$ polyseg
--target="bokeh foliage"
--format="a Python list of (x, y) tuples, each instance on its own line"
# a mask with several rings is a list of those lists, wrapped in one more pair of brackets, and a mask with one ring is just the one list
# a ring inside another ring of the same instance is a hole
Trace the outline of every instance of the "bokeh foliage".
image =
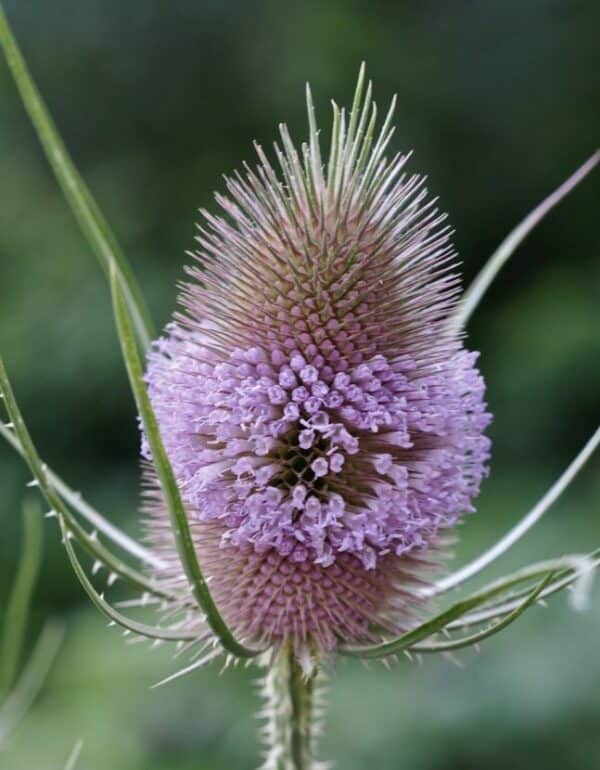
[[(82, 171), (129, 254), (158, 321), (164, 324), (173, 306), (198, 207), (208, 205), (220, 174), (252, 159), (251, 139), (270, 145), (278, 120), (286, 120), (296, 138), (305, 135), (303, 82), (310, 79), (323, 125), (331, 97), (348, 103), (360, 60), (366, 59), (380, 106), (398, 92), (396, 148), (416, 150), (411, 169), (427, 173), (452, 222), (468, 279), (508, 230), (595, 149), (600, 133), (600, 54), (596, 40), (600, 13), (595, 2), (356, 2), (195, 1), (32, 0), (4, 3), (33, 72)], [(105, 282), (44, 161), (5, 66), (0, 68), (0, 344), (31, 429), (44, 456), (103, 510), (136, 532), (138, 438), (133, 405), (120, 363)], [(340, 767), (461, 769), (487, 767), (596, 768), (600, 759), (597, 731), (599, 669), (594, 650), (600, 628), (600, 602), (585, 616), (574, 615), (559, 598), (548, 613), (537, 612), (484, 646), (482, 655), (463, 654), (464, 672), (442, 661), (369, 672), (344, 663), (334, 680), (326, 755), (337, 755)], [(468, 556), (499, 533), (531, 503), (588, 436), (600, 416), (600, 251), (597, 236), (598, 178), (591, 178), (549, 217), (506, 269), (470, 324), (471, 346), (481, 350), (494, 419), (494, 470), (481, 498), (480, 514), (467, 522), (459, 552)], [(217, 677), (215, 669), (151, 693), (147, 687), (174, 668), (166, 652), (128, 646), (84, 605), (52, 526), (46, 526), (47, 546), (34, 620), (59, 611), (70, 619), (70, 636), (47, 691), (0, 761), (12, 769), (53, 767), (80, 734), (85, 739), (84, 767), (171, 770), (252, 767), (254, 747), (253, 697), (244, 672)], [(502, 566), (599, 544), (597, 459), (560, 505)], [(4, 606), (15, 565), (25, 470), (4, 446), (1, 450), (0, 608)]]

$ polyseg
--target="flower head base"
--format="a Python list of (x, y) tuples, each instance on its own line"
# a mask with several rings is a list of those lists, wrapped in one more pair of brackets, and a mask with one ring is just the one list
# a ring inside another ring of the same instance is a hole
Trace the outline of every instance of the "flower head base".
[[(440, 534), (471, 508), (488, 460), (489, 440), (482, 435), (490, 419), (483, 400), (484, 384), (475, 366), (476, 355), (466, 352), (447, 324), (459, 290), (448, 230), (426, 196), (422, 178), (402, 173), (407, 156), (385, 159), (391, 112), (378, 139), (372, 139), (376, 111), (368, 93), (361, 105), (360, 87), (347, 126), (344, 112), (335, 108), (330, 158), (324, 171), (309, 98), (310, 139), (299, 154), (282, 126), (282, 149), (275, 145), (282, 176), (278, 177), (259, 146), (260, 166), (226, 181), (230, 197), (216, 196), (226, 217), (208, 215), (198, 238), (201, 248), (182, 297), (183, 308), (150, 355), (147, 382), (162, 436), (184, 498), (213, 591), (226, 617), (243, 635), (276, 640), (291, 636), (331, 649), (337, 639), (354, 640), (402, 627), (408, 608), (406, 571), (439, 544)], [(168, 550), (171, 546), (156, 499), (151, 507), (155, 544)]]

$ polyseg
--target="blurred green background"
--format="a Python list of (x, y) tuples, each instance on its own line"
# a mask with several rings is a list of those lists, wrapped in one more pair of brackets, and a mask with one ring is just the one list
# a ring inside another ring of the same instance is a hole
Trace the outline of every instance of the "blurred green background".
[[(297, 138), (305, 137), (303, 82), (311, 80), (323, 126), (328, 124), (330, 98), (348, 104), (360, 61), (365, 58), (381, 107), (398, 92), (396, 149), (415, 149), (411, 170), (425, 172), (451, 219), (468, 281), (508, 230), (594, 151), (600, 134), (600, 3), (571, 0), (440, 2), (178, 0), (56, 0), (3, 3), (34, 74), (74, 156), (131, 259), (161, 326), (173, 309), (187, 249), (192, 246), (197, 207), (212, 206), (211, 190), (222, 187), (220, 174), (253, 159), (252, 138), (270, 146), (278, 121), (285, 120)], [(133, 406), (120, 363), (104, 279), (57, 188), (21, 106), (4, 62), (0, 62), (0, 345), (30, 427), (45, 458), (114, 520), (137, 533), (138, 436)], [(331, 676), (330, 709), (322, 754), (345, 770), (447, 770), (600, 768), (600, 585), (587, 614), (575, 614), (562, 596), (474, 652), (460, 654), (461, 668), (440, 658), (387, 670), (344, 664)], [(600, 258), (598, 231), (598, 173), (551, 214), (504, 271), (471, 322), (469, 346), (479, 349), (495, 418), (493, 471), (480, 498), (479, 513), (462, 526), (457, 561), (466, 559), (505, 530), (539, 496), (593, 430), (600, 417)], [(35, 599), (32, 636), (48, 615), (62, 616), (68, 625), (65, 644), (40, 699), (0, 756), (2, 770), (51, 770), (62, 766), (77, 737), (84, 739), (81, 770), (249, 770), (257, 765), (255, 672), (219, 672), (217, 666), (154, 691), (148, 687), (180, 666), (167, 649), (128, 644), (89, 607), (68, 566), (53, 522), (47, 522), (45, 560)], [(600, 544), (600, 461), (597, 457), (543, 523), (493, 571)], [(7, 446), (0, 445), (0, 607), (4, 606), (21, 533), (19, 508), (28, 474)]]

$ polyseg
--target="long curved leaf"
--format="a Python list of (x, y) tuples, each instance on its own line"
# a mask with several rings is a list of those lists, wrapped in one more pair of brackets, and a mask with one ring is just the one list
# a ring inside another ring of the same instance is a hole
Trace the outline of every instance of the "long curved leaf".
[(556, 481), (546, 492), (529, 512), (498, 541), (486, 551), (465, 566), (436, 582), (433, 586), (422, 591), (422, 595), (427, 597), (439, 595), (457, 587), (480, 572), (501, 556), (530, 530), (563, 493), (590, 458), (600, 444), (600, 426), (593, 434)]
[(82, 586), (95, 606), (111, 621), (134, 633), (148, 638), (166, 641), (191, 641), (202, 638), (197, 632), (192, 633), (183, 631), (152, 626), (130, 619), (112, 607), (96, 590), (87, 576), (76, 555), (69, 537), (68, 529), (60, 516), (59, 516), (65, 549), (74, 571)]
[(46, 469), (38, 454), (25, 423), (17, 402), (2, 360), (0, 358), (0, 391), (4, 397), (7, 412), (11, 420), (25, 459), (41, 492), (52, 509), (63, 516), (69, 527), (93, 556), (104, 563), (113, 572), (141, 590), (160, 596), (166, 596), (155, 584), (138, 571), (126, 564), (86, 532), (81, 526), (48, 481)]
[[(42, 466), (46, 469), (46, 477), (49, 484), (60, 496), (66, 504), (76, 511), (90, 524), (97, 530), (102, 533), (114, 544), (130, 555), (150, 566), (159, 569), (165, 566), (164, 561), (151, 551), (133, 539), (94, 508), (77, 492), (67, 485), (42, 459)], [(0, 436), (25, 460), (25, 453), (18, 438), (11, 428), (6, 427), (0, 420)]]
[(376, 645), (358, 646), (341, 646), (337, 649), (341, 655), (356, 657), (367, 659), (386, 657), (410, 648), (427, 638), (449, 627), (450, 623), (466, 615), (473, 610), (486, 605), (497, 597), (507, 593), (511, 589), (517, 586), (545, 576), (565, 566), (563, 560), (553, 560), (530, 566), (495, 581), (469, 597), (456, 603), (427, 621), (394, 639)]
[(565, 197), (593, 170), (600, 160), (600, 152), (597, 151), (548, 197), (541, 203), (516, 227), (508, 235), (492, 255), (466, 291), (451, 320), (451, 328), (457, 332), (463, 329), (485, 293), (503, 266), (529, 234), (549, 212), (556, 205)]
[[(527, 593), (527, 589), (514, 591), (508, 596), (489, 603), (484, 608), (464, 616), (459, 620), (451, 622), (447, 627), (448, 630), (469, 627), (500, 618), (513, 611)], [(557, 568), (553, 579), (543, 590), (539, 598), (544, 599), (566, 588), (572, 587), (595, 570), (600, 567), (600, 549), (581, 557), (576, 557), (580, 562), (580, 566), (576, 568), (566, 569)]]
[(551, 573), (539, 582), (513, 610), (481, 631), (457, 639), (413, 645), (410, 650), (416, 652), (448, 652), (475, 645), (504, 629), (513, 622), (529, 607), (533, 605), (543, 591), (553, 579), (555, 573)]
[(171, 521), (171, 526), (182, 567), (189, 581), (192, 592), (199, 606), (205, 614), (208, 623), (225, 649), (236, 656), (246, 658), (254, 657), (263, 651), (247, 648), (236, 640), (220, 614), (211, 594), (199, 564), (183, 502), (165, 449), (161, 437), (157, 421), (144, 383), (142, 365), (135, 341), (127, 304), (124, 299), (120, 284), (114, 271), (111, 274), (111, 291), (113, 299), (114, 312), (121, 348), (134, 398), (142, 421)]

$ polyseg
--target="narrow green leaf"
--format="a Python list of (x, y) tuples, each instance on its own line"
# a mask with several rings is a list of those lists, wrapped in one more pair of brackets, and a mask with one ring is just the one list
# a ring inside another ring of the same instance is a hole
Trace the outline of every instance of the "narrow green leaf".
[(198, 633), (191, 633), (174, 629), (162, 628), (148, 625), (128, 618), (112, 607), (96, 590), (88, 578), (77, 557), (69, 537), (68, 529), (60, 516), (59, 517), (63, 537), (63, 541), (69, 560), (78, 579), (94, 605), (99, 610), (111, 621), (134, 633), (148, 638), (166, 641), (192, 641), (199, 638)]
[(415, 652), (448, 652), (475, 645), (504, 629), (513, 622), (529, 607), (534, 604), (542, 592), (553, 580), (554, 572), (550, 574), (539, 582), (513, 610), (504, 617), (478, 632), (456, 639), (445, 641), (437, 641), (414, 646), (409, 649)]
[[(87, 522), (104, 535), (114, 544), (130, 555), (150, 566), (159, 569), (165, 566), (164, 561), (151, 551), (140, 544), (111, 522), (83, 499), (82, 495), (71, 488), (42, 460), (42, 464), (46, 471), (46, 477), (49, 485), (58, 493), (65, 503), (78, 512)], [(6, 440), (9, 445), (25, 459), (25, 453), (18, 438), (11, 429), (0, 423), (0, 436)]]
[(67, 523), (69, 528), (81, 541), (94, 557), (100, 560), (113, 572), (140, 590), (159, 596), (166, 595), (141, 573), (121, 560), (84, 530), (48, 481), (47, 471), (38, 454), (22, 416), (3, 363), (0, 358), (0, 391), (3, 395), (8, 415), (11, 420), (25, 459), (41, 492), (53, 511), (61, 514)]
[[(600, 567), (600, 549), (583, 556), (570, 556), (556, 561), (561, 562), (565, 559), (572, 561), (573, 565), (578, 565), (566, 570), (557, 565), (553, 580), (544, 589), (539, 598), (543, 599), (569, 587), (573, 587), (587, 575)], [(486, 604), (484, 608), (477, 611), (449, 624), (447, 628), (451, 630), (480, 624), (487, 621), (503, 617), (517, 607), (522, 598), (527, 595), (528, 589), (511, 592), (509, 597), (501, 597), (497, 600)]]
[(125, 581), (132, 587), (160, 598), (180, 601), (181, 597), (163, 590), (152, 581), (114, 556), (114, 554), (95, 538), (88, 534), (72, 515), (64, 505), (59, 508), (60, 514), (65, 519), (65, 513), (69, 516), (65, 523), (69, 531), (94, 559), (100, 562), (111, 572)]
[(439, 581), (429, 589), (423, 591), (423, 596), (433, 596), (441, 594), (455, 588), (480, 572), (505, 553), (533, 527), (564, 492), (600, 445), (600, 426), (593, 434), (560, 476), (526, 515), (492, 546), (468, 564)]
[(4, 741), (15, 729), (37, 696), (46, 679), (51, 666), (60, 647), (64, 633), (63, 626), (54, 621), (48, 621), (42, 631), (32, 654), (15, 686), (0, 708), (0, 748)]
[(600, 160), (600, 152), (597, 151), (549, 196), (536, 207), (518, 226), (513, 229), (491, 256), (464, 294), (450, 323), (452, 330), (459, 332), (465, 327), (470, 317), (480, 302), (485, 293), (501, 269), (524, 240), (548, 213), (559, 203), (593, 170)]
[(36, 502), (28, 498), (23, 505), (24, 537), (22, 553), (17, 573), (4, 618), (2, 641), (0, 645), (0, 699), (12, 688), (17, 676), (32, 594), (40, 567), (42, 552), (42, 528), (41, 513)]
[(484, 606), (497, 597), (507, 593), (511, 589), (521, 584), (537, 579), (564, 567), (564, 560), (556, 560), (530, 566), (495, 581), (469, 597), (456, 603), (436, 616), (394, 639), (377, 645), (359, 646), (340, 646), (339, 653), (343, 655), (368, 659), (386, 657), (410, 648), (427, 638), (449, 627), (450, 623), (466, 615), (474, 609)]
[(124, 299), (119, 282), (113, 272), (111, 276), (111, 290), (113, 299), (114, 313), (122, 352), (136, 404), (143, 424), (170, 517), (172, 530), (183, 569), (189, 581), (194, 597), (207, 618), (208, 623), (225, 649), (238, 657), (249, 658), (257, 655), (262, 651), (247, 648), (236, 640), (222, 618), (213, 600), (199, 564), (183, 502), (165, 449), (161, 437), (157, 421), (144, 383), (142, 365), (135, 342), (127, 305)]
[(29, 71), (3, 10), (0, 4), (0, 43), (23, 102), (59, 184), (87, 240), (108, 277), (112, 264), (116, 269), (133, 318), (139, 341), (144, 350), (155, 336), (152, 322), (143, 297), (129, 264), (116, 239), (75, 166), (66, 148)]

